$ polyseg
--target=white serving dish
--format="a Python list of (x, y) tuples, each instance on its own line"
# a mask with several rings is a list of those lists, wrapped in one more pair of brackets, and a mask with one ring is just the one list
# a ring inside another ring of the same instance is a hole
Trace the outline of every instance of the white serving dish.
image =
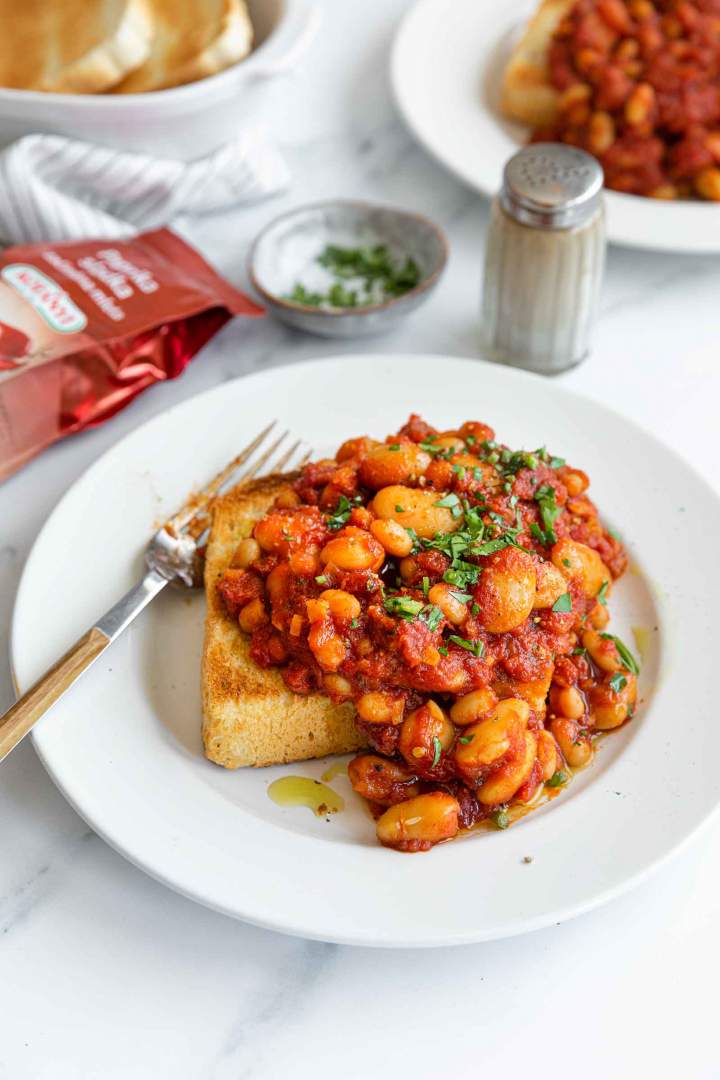
[(0, 88), (0, 143), (7, 143), (29, 133), (50, 132), (131, 151), (146, 152), (189, 160), (210, 152), (229, 140), (237, 133), (243, 117), (243, 97), (256, 82), (291, 70), (314, 37), (320, 24), (320, 10), (306, 0), (247, 0), (255, 32), (256, 47), (247, 58), (214, 76), (189, 84), (166, 90), (130, 95), (101, 94), (97, 95), (61, 94)]
[[(430, 154), (462, 181), (490, 198), (499, 190), (505, 163), (528, 139), (529, 129), (502, 118), (498, 90), (504, 67), (512, 48), (536, 4), (534, 0), (424, 0), (419, 0), (408, 10), (397, 32), (391, 59), (391, 80), (396, 102), (410, 130)], [(693, 254), (720, 254), (720, 204), (694, 200), (663, 200), (639, 197), (606, 190), (607, 234), (612, 243), (651, 250)]]
[(502, 366), (448, 356), (348, 354), (264, 371), (226, 382), (157, 416), (116, 444), (70, 489), (43, 527), (24, 568), (13, 617), (11, 654), (17, 685), (22, 692), (138, 577), (143, 549), (153, 528), (273, 417), (325, 457), (353, 432), (381, 435), (402, 425), (412, 408), (447, 430), (472, 415), (490, 422), (509, 445), (548, 448), (591, 472), (591, 496), (629, 544), (632, 568), (612, 591), (612, 630), (633, 647), (633, 626), (644, 631), (639, 711), (633, 722), (602, 740), (596, 759), (555, 800), (503, 831), (483, 832), (414, 856), (379, 847), (372, 817), (341, 774), (330, 785), (346, 802), (345, 811), (326, 820), (301, 807), (279, 807), (267, 796), (268, 783), (288, 774), (320, 779), (330, 759), (230, 772), (212, 764), (202, 756), (200, 670), (205, 600), (167, 589), (35, 728), (32, 742), (62, 793), (100, 836), (152, 876), (202, 904), (275, 930), (341, 943), (409, 947), (479, 942), (558, 923), (620, 895), (677, 851), (720, 804), (720, 733), (714, 672), (720, 650), (720, 583), (714, 572), (720, 523), (719, 498), (678, 456), (625, 418), (551, 380)]

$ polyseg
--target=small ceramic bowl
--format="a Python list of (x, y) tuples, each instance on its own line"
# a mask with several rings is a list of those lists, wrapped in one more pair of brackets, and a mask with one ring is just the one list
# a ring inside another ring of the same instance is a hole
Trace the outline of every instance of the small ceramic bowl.
[[(251, 282), (271, 312), (284, 322), (298, 329), (328, 337), (351, 337), (378, 334), (389, 330), (424, 301), (438, 282), (447, 261), (447, 243), (443, 232), (428, 219), (413, 213), (358, 201), (333, 201), (297, 208), (277, 218), (260, 233), (251, 248), (248, 265)], [(362, 307), (330, 308), (305, 305), (288, 298), (299, 282), (307, 289), (327, 292), (329, 273), (317, 265), (317, 258), (328, 245), (352, 248), (383, 244), (396, 259), (413, 258), (419, 269), (419, 283), (404, 294)]]

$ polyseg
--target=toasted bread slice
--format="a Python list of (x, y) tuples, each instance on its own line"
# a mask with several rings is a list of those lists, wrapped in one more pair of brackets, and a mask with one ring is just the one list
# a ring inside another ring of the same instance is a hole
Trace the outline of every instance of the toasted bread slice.
[(151, 52), (146, 62), (114, 89), (119, 93), (138, 93), (167, 88), (195, 81), (214, 74), (243, 59), (251, 50), (253, 39), (253, 29), (244, 0), (149, 0), (153, 10), (156, 30)]
[(502, 111), (507, 117), (534, 127), (553, 126), (557, 113), (558, 92), (549, 81), (548, 52), (552, 37), (559, 24), (572, 8), (575, 0), (543, 0), (513, 52), (504, 73), (501, 103)]
[(0, 86), (67, 93), (99, 93), (111, 88), (149, 56), (153, 30), (152, 14), (146, 0), (0, 0), (0, 23), (4, 30), (0, 45)]
[(278, 669), (261, 670), (249, 656), (249, 640), (226, 612), (215, 585), (228, 566), (239, 541), (250, 535), (255, 522), (264, 514), (280, 492), (287, 487), (292, 476), (275, 475), (243, 485), (216, 501), (206, 559), (205, 580), (208, 607), (202, 668), (203, 740), (207, 758), (231, 770), (243, 766), (264, 766), (353, 751), (364, 744), (355, 727), (353, 704), (335, 705), (322, 694), (298, 695), (289, 690)]

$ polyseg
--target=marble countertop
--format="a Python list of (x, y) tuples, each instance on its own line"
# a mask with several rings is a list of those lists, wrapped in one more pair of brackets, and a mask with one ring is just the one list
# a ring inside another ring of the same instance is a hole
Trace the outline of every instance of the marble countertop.
[[(708, 824), (673, 861), (631, 894), (585, 917), (513, 940), (434, 952), (361, 950), (296, 940), (243, 925), (190, 903), (148, 878), (107, 847), (64, 802), (26, 741), (3, 765), (0, 786), (0, 1016), (0, 1080), (195, 1080), (254, 1080), (382, 1077), (481, 1076), (676, 1076), (702, 1080), (720, 1075), (715, 1026), (715, 971), (720, 952), (720, 819)], [(319, 1), (325, 18), (321, 34), (297, 73), (255, 89), (246, 112), (267, 125), (286, 151), (295, 178), (289, 194), (250, 208), (180, 224), (182, 229), (230, 278), (243, 284), (246, 245), (263, 224), (286, 208), (328, 196), (360, 196), (398, 204), (429, 214), (447, 230), (452, 250), (447, 274), (430, 302), (396, 332), (364, 344), (365, 350), (479, 354), (477, 309), (487, 204), (438, 168), (413, 141), (393, 109), (386, 72), (391, 36), (407, 4), (405, 0)], [(559, 381), (608, 404), (657, 433), (720, 489), (718, 310), (720, 260), (613, 250), (610, 254), (601, 315), (590, 360)], [(173, 404), (209, 387), (265, 367), (356, 350), (358, 345), (312, 339), (267, 320), (229, 326), (181, 379), (150, 391), (109, 424), (53, 448), (0, 487), (0, 709), (12, 703), (7, 641), (15, 588), (33, 539), (59, 497), (85, 468), (125, 433)]]

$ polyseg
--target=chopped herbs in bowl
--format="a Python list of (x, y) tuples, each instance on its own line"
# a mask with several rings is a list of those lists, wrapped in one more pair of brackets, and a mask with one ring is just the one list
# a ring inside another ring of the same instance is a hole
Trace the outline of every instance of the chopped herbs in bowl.
[(385, 244), (350, 248), (329, 244), (316, 259), (317, 264), (324, 269), (333, 280), (325, 292), (309, 290), (302, 282), (298, 282), (286, 299), (305, 306), (318, 307), (349, 308), (366, 307), (382, 303), (388, 299), (400, 296), (415, 288), (420, 280), (420, 270), (415, 260), (409, 256), (402, 258), (393, 257)]
[(426, 218), (404, 211), (359, 202), (337, 201), (298, 209), (280, 217), (262, 232), (251, 249), (249, 268), (252, 283), (272, 312), (293, 327), (328, 336), (352, 336), (379, 333), (389, 329), (425, 299), (439, 279), (447, 258), (447, 246), (442, 232)]

